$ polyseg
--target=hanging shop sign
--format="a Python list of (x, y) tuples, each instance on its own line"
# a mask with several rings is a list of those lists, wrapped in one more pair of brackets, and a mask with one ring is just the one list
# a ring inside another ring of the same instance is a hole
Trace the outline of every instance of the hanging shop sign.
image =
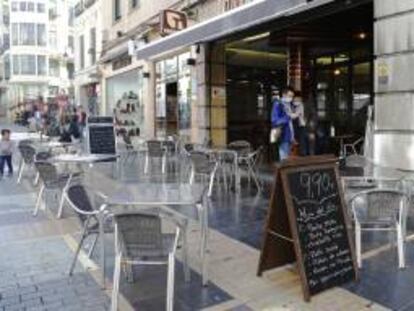
[(161, 23), (161, 34), (166, 35), (185, 29), (188, 25), (187, 16), (184, 12), (172, 10), (162, 10), (161, 13), (160, 19)]

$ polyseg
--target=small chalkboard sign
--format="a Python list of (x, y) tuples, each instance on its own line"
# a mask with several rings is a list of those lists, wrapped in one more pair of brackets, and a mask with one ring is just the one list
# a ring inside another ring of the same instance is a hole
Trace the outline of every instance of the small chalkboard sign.
[(310, 157), (286, 162), (277, 168), (276, 179), (273, 190), (259, 266), (258, 274), (261, 275), (263, 271), (284, 265), (296, 261), (301, 278), (305, 301), (309, 301), (310, 296), (358, 278), (353, 246), (348, 230), (349, 221), (346, 213), (342, 190), (339, 184), (339, 177), (337, 161), (334, 157)]
[(117, 153), (116, 148), (116, 140), (113, 122), (113, 117), (89, 117), (87, 127), (88, 139), (89, 153), (94, 154), (105, 154), (114, 155)]

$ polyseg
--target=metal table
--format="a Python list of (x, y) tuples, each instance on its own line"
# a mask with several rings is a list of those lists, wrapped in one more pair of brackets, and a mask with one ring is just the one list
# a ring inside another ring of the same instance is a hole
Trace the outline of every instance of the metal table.
[(117, 187), (104, 194), (108, 196), (105, 204), (101, 207), (99, 215), (99, 228), (101, 244), (101, 253), (102, 283), (105, 288), (105, 242), (104, 225), (106, 217), (116, 208), (125, 207), (142, 208), (159, 207), (168, 208), (174, 210), (181, 206), (193, 206), (197, 209), (199, 218), (201, 235), (200, 240), (200, 254), (201, 264), (202, 284), (205, 286), (208, 282), (207, 252), (208, 236), (208, 216), (207, 205), (202, 203), (208, 186), (200, 184), (193, 184), (181, 183), (173, 180), (169, 180), (165, 176), (155, 179), (154, 176), (146, 176), (144, 175), (135, 182), (122, 182), (118, 183)]
[[(47, 160), (54, 163), (73, 164), (77, 164), (79, 165), (84, 164), (88, 164), (90, 165), (96, 163), (114, 160), (116, 161), (120, 155), (104, 154), (59, 154)], [(76, 172), (70, 171), (68, 181), (66, 185), (62, 191), (66, 192), (71, 183), (72, 180)], [(59, 207), (58, 216), (56, 217), (61, 218), (63, 212), (64, 198), (63, 194)]]
[(48, 138), (47, 136), (39, 133), (31, 132), (12, 132), (11, 135), (11, 140), (19, 142), (19, 141), (26, 140), (41, 141)]

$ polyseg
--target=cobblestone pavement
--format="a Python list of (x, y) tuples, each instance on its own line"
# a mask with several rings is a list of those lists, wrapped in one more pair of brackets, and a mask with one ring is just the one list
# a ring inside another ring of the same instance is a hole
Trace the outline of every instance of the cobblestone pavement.
[(74, 253), (67, 243), (65, 237), (79, 229), (73, 225), (73, 220), (67, 220), (57, 221), (42, 212), (35, 218), (31, 214), (34, 205), (36, 190), (29, 180), (24, 180), (22, 185), (17, 185), (15, 176), (11, 178), (5, 177), (0, 182), (0, 311), (61, 310), (81, 311), (86, 310), (109, 310), (109, 298), (92, 276), (82, 265), (78, 264), (73, 276), (69, 277), (67, 272)]

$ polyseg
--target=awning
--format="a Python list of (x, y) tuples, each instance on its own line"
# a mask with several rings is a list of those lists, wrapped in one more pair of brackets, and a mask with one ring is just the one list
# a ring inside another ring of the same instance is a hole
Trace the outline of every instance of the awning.
[(106, 52), (100, 59), (100, 63), (103, 63), (108, 62), (125, 54), (128, 53), (128, 41), (124, 41), (126, 42), (123, 42), (111, 49), (107, 51)]
[(167, 37), (150, 43), (136, 50), (136, 56), (140, 59), (148, 59), (172, 51), (198, 43), (212, 41), (250, 28), (276, 19), (285, 16), (293, 15), (318, 6), (332, 2), (335, 0), (258, 0), (235, 9), (203, 22), (197, 24)]

